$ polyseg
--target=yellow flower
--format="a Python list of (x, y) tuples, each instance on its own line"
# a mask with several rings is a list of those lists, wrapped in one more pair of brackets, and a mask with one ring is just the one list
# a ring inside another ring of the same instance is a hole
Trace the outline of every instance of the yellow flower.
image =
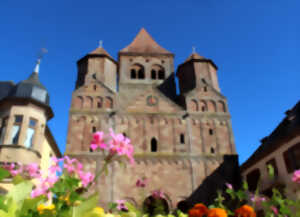
[(92, 210), (94, 210), (94, 212), (100, 215), (100, 214), (104, 214), (104, 209), (101, 207), (96, 207)]
[(37, 209), (39, 213), (40, 214), (44, 213), (45, 210), (47, 210), (55, 212), (54, 208), (55, 210), (55, 205), (53, 204), (47, 205), (47, 206), (43, 204), (40, 204), (37, 208)]
[(210, 208), (207, 214), (207, 217), (227, 217), (227, 215), (226, 210), (219, 208), (212, 208), (211, 210)]

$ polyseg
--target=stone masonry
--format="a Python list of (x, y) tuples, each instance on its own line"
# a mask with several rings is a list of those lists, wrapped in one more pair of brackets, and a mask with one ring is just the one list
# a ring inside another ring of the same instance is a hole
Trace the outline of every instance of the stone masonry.
[(72, 104), (70, 110), (66, 154), (77, 158), (83, 162), (87, 170), (94, 171), (100, 168), (103, 163), (102, 153), (98, 152), (90, 152), (89, 146), (91, 141), (93, 132), (100, 131), (108, 132), (109, 128), (130, 138), (135, 148), (136, 166), (128, 166), (124, 169), (116, 162), (111, 164), (108, 176), (98, 178), (95, 188), (100, 194), (100, 204), (120, 199), (137, 199), (139, 194), (138, 190), (135, 185), (137, 179), (144, 177), (149, 179), (149, 184), (144, 191), (150, 196), (152, 190), (161, 189), (170, 197), (168, 203), (172, 208), (180, 201), (188, 197), (222, 162), (225, 154), (236, 154), (229, 111), (226, 98), (221, 94), (217, 77), (217, 67), (212, 60), (207, 59), (194, 52), (187, 60), (178, 67), (176, 75), (179, 79), (180, 95), (176, 95), (175, 76), (173, 63), (174, 55), (157, 44), (143, 28), (130, 45), (120, 51), (116, 62), (101, 46), (88, 54), (77, 62), (78, 72), (76, 87), (72, 95)]

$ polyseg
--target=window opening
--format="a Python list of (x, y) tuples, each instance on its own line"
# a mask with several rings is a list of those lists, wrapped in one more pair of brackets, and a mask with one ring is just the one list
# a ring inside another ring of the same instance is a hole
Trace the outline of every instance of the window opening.
[(124, 131), (123, 133), (123, 136), (126, 137), (127, 137), (127, 135)]
[(136, 77), (136, 70), (135, 69), (131, 69), (131, 79), (136, 79), (137, 75)]
[(12, 129), (12, 133), (11, 142), (13, 144), (18, 144), (19, 137), (21, 125), (23, 120), (23, 116), (21, 115), (16, 115), (15, 118), (14, 124)]
[(96, 84), (95, 86), (94, 84), (94, 90), (98, 89), (97, 88)]
[(158, 79), (162, 80), (165, 79), (165, 72), (163, 70), (159, 70), (158, 75)]
[(186, 143), (185, 142), (184, 134), (180, 134), (180, 143), (182, 144)]
[(2, 119), (2, 121), (0, 129), (0, 144), (3, 144), (4, 140), (5, 133), (7, 125), (8, 119), (8, 117), (6, 117)]
[(213, 129), (209, 129), (209, 134), (212, 135), (214, 134)]
[(138, 74), (138, 79), (144, 79), (145, 78), (145, 74), (143, 69), (139, 69)]
[(157, 152), (157, 142), (156, 138), (152, 138), (151, 141), (151, 152)]
[(155, 70), (151, 70), (151, 79), (155, 80), (156, 78), (156, 71)]
[(216, 152), (215, 151), (213, 147), (211, 147), (211, 152), (212, 154)]
[(95, 126), (93, 126), (92, 129), (92, 130), (94, 134), (97, 130)]
[(206, 111), (206, 107), (203, 105), (201, 108), (202, 112)]
[(205, 85), (204, 90), (204, 92), (207, 92), (207, 87)]
[(37, 124), (37, 120), (36, 120), (32, 118), (30, 118), (29, 123), (29, 125), (26, 132), (26, 139), (24, 144), (26, 148), (32, 148), (33, 144), (33, 139), (34, 137)]

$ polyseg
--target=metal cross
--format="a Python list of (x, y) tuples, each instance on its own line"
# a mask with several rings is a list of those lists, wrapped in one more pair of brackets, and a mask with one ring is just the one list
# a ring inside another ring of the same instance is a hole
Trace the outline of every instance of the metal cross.
[(194, 46), (192, 46), (192, 53), (196, 53), (196, 47)]
[(101, 39), (99, 42), (99, 48), (102, 48), (103, 44), (103, 41)]

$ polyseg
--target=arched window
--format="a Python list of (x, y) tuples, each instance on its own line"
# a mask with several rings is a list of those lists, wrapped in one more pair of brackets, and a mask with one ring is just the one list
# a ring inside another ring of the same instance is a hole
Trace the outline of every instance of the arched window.
[(180, 134), (180, 142), (181, 144), (185, 144), (185, 141), (184, 134)]
[(113, 108), (113, 102), (112, 98), (107, 96), (106, 98), (105, 96), (105, 108), (111, 108), (109, 109)]
[(165, 74), (164, 70), (159, 70), (158, 75), (158, 79), (163, 80), (165, 79)]
[(212, 154), (216, 152), (215, 151), (213, 147), (211, 147), (211, 150), (210, 150)]
[(209, 134), (212, 135), (213, 135), (214, 132), (213, 129), (209, 129)]
[(151, 152), (157, 152), (157, 142), (156, 138), (152, 138), (151, 141)]
[(207, 104), (204, 100), (200, 100), (200, 107), (202, 112), (208, 111), (207, 110)]
[(154, 79), (158, 79), (162, 80), (165, 79), (165, 72), (164, 68), (160, 65), (156, 64), (152, 66), (151, 74), (151, 78)]
[(156, 70), (152, 69), (151, 72), (151, 79), (154, 80), (155, 80), (157, 76), (156, 75)]
[(133, 79), (143, 79), (145, 78), (145, 74), (144, 67), (140, 64), (136, 64), (138, 63), (134, 64), (130, 67), (130, 78)]
[(219, 112), (226, 112), (226, 107), (224, 102), (222, 101), (218, 101), (217, 105), (218, 111)]
[(92, 131), (94, 134), (97, 130), (95, 126), (92, 127)]
[(83, 97), (81, 96), (77, 96), (74, 100), (73, 106), (76, 108), (82, 108), (83, 106)]
[(198, 102), (194, 99), (192, 99), (191, 102), (191, 111), (198, 111), (199, 109)]
[(137, 78), (136, 71), (135, 69), (131, 69), (130, 79), (131, 78), (132, 79), (136, 79)]
[(139, 69), (138, 74), (138, 79), (145, 79), (145, 73), (143, 68), (141, 69)]
[(96, 107), (98, 108), (102, 108), (102, 105), (103, 101), (102, 97), (97, 97), (96, 100), (96, 104), (97, 102)]

